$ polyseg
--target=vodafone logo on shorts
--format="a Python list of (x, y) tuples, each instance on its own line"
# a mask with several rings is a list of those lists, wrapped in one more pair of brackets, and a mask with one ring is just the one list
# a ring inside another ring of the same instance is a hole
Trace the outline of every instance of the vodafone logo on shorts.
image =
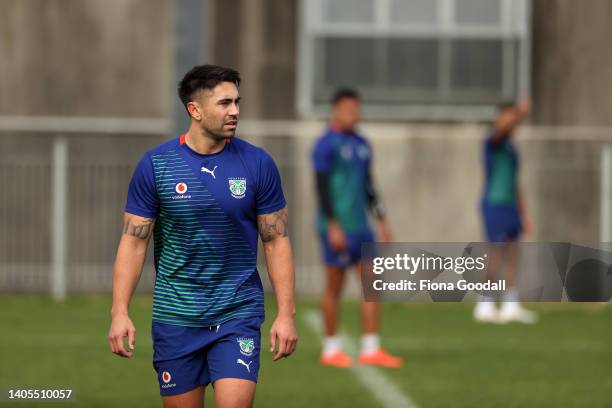
[(176, 383), (171, 383), (172, 379), (172, 378), (171, 374), (167, 371), (163, 371), (161, 375), (161, 379), (164, 384), (161, 385), (161, 388), (165, 389), (169, 388), (176, 387)]
[(181, 182), (182, 183), (177, 183), (175, 187), (175, 191), (179, 194), (183, 194), (187, 192), (187, 188), (188, 189), (186, 184)]

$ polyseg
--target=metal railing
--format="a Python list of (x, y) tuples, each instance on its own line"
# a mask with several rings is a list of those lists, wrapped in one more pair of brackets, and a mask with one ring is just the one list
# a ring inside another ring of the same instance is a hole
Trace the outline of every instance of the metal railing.
[[(60, 300), (68, 293), (107, 292), (111, 289), (112, 265), (121, 231), (123, 206), (132, 169), (144, 152), (168, 138), (169, 123), (165, 120), (137, 119), (0, 118), (0, 292), (48, 292)], [(375, 178), (388, 208), (396, 241), (457, 241), (482, 239), (478, 208), (482, 180), (481, 141), (484, 129), (481, 125), (386, 125), (369, 123), (362, 126), (374, 146)], [(612, 240), (612, 128), (552, 128), (524, 127), (518, 135), (517, 142), (522, 153), (521, 178), (528, 194), (527, 200), (537, 228), (529, 240), (571, 240), (608, 242)], [(309, 155), (314, 139), (324, 126), (321, 122), (241, 121), (241, 132), (272, 153), (279, 167), (290, 208), (290, 228), (296, 261), (298, 293), (317, 294), (322, 287), (323, 277), (317, 234), (314, 225), (316, 203)], [(154, 274), (150, 251), (138, 290), (147, 291), (152, 288)], [(348, 292), (358, 293), (354, 279)], [(260, 272), (265, 271), (264, 260), (260, 259)]]

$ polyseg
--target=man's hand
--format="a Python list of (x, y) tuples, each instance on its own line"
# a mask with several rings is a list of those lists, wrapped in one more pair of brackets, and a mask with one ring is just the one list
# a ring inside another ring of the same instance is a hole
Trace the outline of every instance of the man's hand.
[[(119, 315), (113, 316), (108, 337), (110, 347), (112, 352), (122, 357), (129, 358), (133, 357), (133, 351), (135, 347), (136, 337), (135, 339), (136, 330), (131, 320), (127, 314), (121, 314)], [(126, 349), (124, 341), (125, 336), (128, 338), (128, 345), (130, 350)]]
[(386, 219), (381, 219), (379, 222), (379, 230), (380, 238), (381, 242), (388, 243), (392, 241), (392, 236), (391, 229)]
[(294, 318), (289, 316), (278, 316), (275, 320), (270, 330), (270, 350), (274, 355), (273, 360), (276, 361), (283, 357), (287, 357), (295, 351), (298, 339)]
[(517, 106), (517, 109), (521, 117), (528, 115), (530, 112), (532, 107), (532, 103), (530, 98), (528, 97), (523, 97), (519, 102)]
[(530, 236), (532, 232), (533, 228), (530, 219), (526, 210), (525, 198), (524, 197), (522, 188), (517, 188), (517, 201), (518, 211), (522, 229), (522, 237)]
[(346, 236), (339, 223), (333, 219), (328, 222), (328, 231), (327, 231), (329, 243), (334, 251), (339, 252), (344, 252), (347, 248), (347, 240)]

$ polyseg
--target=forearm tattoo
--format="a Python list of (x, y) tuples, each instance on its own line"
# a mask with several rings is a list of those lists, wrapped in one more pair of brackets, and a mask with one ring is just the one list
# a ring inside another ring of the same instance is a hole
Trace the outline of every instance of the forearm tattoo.
[(258, 217), (258, 227), (261, 238), (263, 242), (267, 242), (279, 237), (284, 237), (288, 236), (288, 211), (286, 207), (273, 213), (260, 215)]
[(123, 233), (129, 235), (142, 239), (148, 239), (153, 231), (154, 219), (143, 219), (138, 221), (131, 218), (125, 221), (124, 226)]

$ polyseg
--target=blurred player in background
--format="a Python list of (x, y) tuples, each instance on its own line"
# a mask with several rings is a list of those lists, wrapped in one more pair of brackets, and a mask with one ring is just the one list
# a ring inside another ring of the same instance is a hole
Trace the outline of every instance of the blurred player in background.
[[(276, 295), (278, 311), (270, 332), (270, 342), (275, 360), (288, 356), (295, 350), (297, 339), (294, 317), (294, 275), (291, 249), (287, 231), (288, 216), (279, 173), (270, 155), (262, 149), (235, 137), (239, 114), (239, 73), (232, 69), (209, 65), (195, 66), (179, 84), (179, 95), (191, 120), (189, 131), (147, 152), (136, 167), (130, 184), (124, 218), (124, 229), (116, 258), (113, 281), (112, 321), (109, 336), (110, 349), (117, 355), (131, 358), (135, 342), (135, 329), (128, 315), (128, 305), (141, 273), (148, 244), (154, 231), (156, 276), (154, 289), (152, 327), (154, 363), (164, 407), (202, 407), (205, 387), (212, 382), (215, 392), (215, 405), (219, 407), (248, 407), (252, 405), (259, 370), (260, 328), (264, 318), (264, 293), (256, 266), (258, 234), (263, 243), (270, 279)], [(123, 344), (127, 336), (130, 350)]]
[(517, 286), (518, 242), (522, 235), (529, 232), (530, 226), (527, 215), (524, 196), (518, 180), (519, 154), (512, 141), (513, 134), (517, 127), (530, 110), (530, 100), (524, 99), (517, 105), (510, 103), (502, 105), (492, 128), (487, 134), (484, 144), (485, 185), (481, 204), (481, 208), (487, 239), (491, 244), (485, 280), (494, 280), (496, 272), (502, 269), (505, 273), (506, 287), (502, 301), (501, 309), (497, 311), (495, 299), (487, 294), (481, 294), (474, 311), (474, 317), (477, 321), (503, 323), (513, 321), (528, 323), (535, 323), (537, 319), (536, 314), (521, 307), (519, 302)]
[[(360, 100), (356, 91), (349, 89), (339, 89), (332, 99), (332, 117), (330, 127), (316, 142), (313, 153), (313, 157), (319, 205), (318, 226), (324, 256), (326, 279), (322, 308), (325, 330), (321, 364), (347, 368), (353, 364), (352, 358), (344, 352), (337, 331), (337, 320), (340, 300), (346, 269), (353, 265), (360, 278), (361, 244), (374, 241), (374, 236), (368, 222), (368, 209), (372, 210), (377, 219), (381, 240), (388, 243), (391, 239), (391, 232), (385, 216), (385, 210), (373, 187), (371, 169), (372, 150), (367, 140), (355, 131), (360, 117)], [(390, 367), (401, 367), (402, 359), (390, 355), (381, 348), (378, 332), (380, 315), (379, 304), (363, 300), (361, 308), (363, 335), (361, 341), (360, 363)]]

